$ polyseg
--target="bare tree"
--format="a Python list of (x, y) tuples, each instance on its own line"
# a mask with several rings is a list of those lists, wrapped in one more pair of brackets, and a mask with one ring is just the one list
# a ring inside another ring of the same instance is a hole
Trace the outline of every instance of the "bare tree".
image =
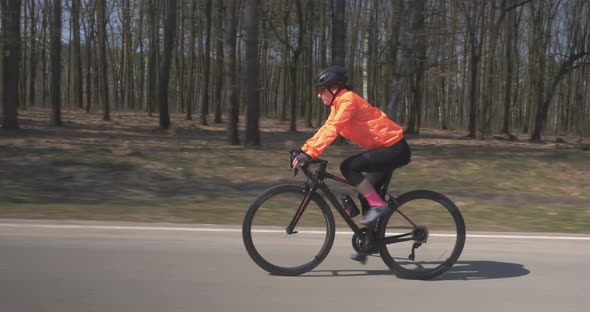
[[(567, 30), (565, 37), (559, 39), (565, 41), (565, 46), (561, 40), (556, 46), (563, 47), (559, 54), (554, 56), (553, 59), (558, 59), (559, 61), (556, 73), (551, 76), (548, 85), (543, 78), (547, 75), (536, 75), (538, 90), (544, 90), (543, 97), (537, 98), (537, 108), (534, 117), (533, 127), (530, 138), (531, 141), (540, 141), (542, 132), (546, 127), (550, 105), (555, 95), (559, 84), (563, 78), (577, 67), (590, 64), (590, 30), (587, 29), (588, 23), (585, 25), (586, 29), (583, 29), (579, 21), (583, 19), (579, 15), (584, 5), (577, 6), (573, 4), (577, 9), (573, 10), (573, 18), (569, 20), (569, 24), (566, 24)], [(545, 53), (540, 53), (547, 51), (549, 42), (544, 40), (536, 39), (541, 41), (540, 46), (536, 44), (539, 59), (540, 67), (545, 69)], [(548, 38), (542, 34), (550, 29), (556, 15), (550, 14), (543, 19), (549, 25), (537, 25), (540, 29), (538, 34), (543, 38)], [(542, 2), (538, 8), (537, 14), (538, 19), (542, 17), (544, 10), (551, 12), (556, 12), (557, 8), (544, 7)], [(579, 60), (583, 61), (578, 65)], [(556, 6), (561, 5), (557, 2)]]
[(547, 121), (549, 106), (556, 92), (559, 82), (570, 72), (574, 69), (575, 65), (578, 60), (588, 56), (590, 52), (582, 51), (577, 52), (573, 52), (569, 55), (560, 63), (558, 72), (552, 79), (544, 99), (542, 100), (535, 116), (535, 121), (533, 130), (530, 139), (532, 141), (541, 141), (541, 132), (545, 129)]
[(412, 68), (415, 72), (414, 76), (411, 82), (412, 101), (409, 105), (408, 122), (405, 133), (418, 134), (419, 132), (422, 109), (422, 87), (425, 69), (427, 46), (425, 31), (425, 0), (417, 0), (410, 3), (411, 11), (412, 28), (414, 33), (413, 39), (414, 41), (414, 57), (412, 63)]
[(97, 18), (98, 38), (97, 46), (98, 46), (97, 56), (98, 70), (99, 92), (103, 107), (103, 120), (110, 121), (110, 113), (109, 94), (107, 64), (106, 55), (107, 51), (106, 46), (107, 35), (106, 30), (107, 19), (106, 14), (106, 0), (97, 0), (96, 5)]
[(345, 12), (346, 8), (346, 0), (332, 0), (332, 65), (345, 66), (345, 60), (346, 52), (345, 48), (346, 38)]
[(469, 70), (470, 74), (469, 83), (469, 123), (468, 127), (469, 131), (468, 137), (475, 138), (476, 134), (477, 100), (478, 78), (478, 72), (481, 55), (483, 31), (483, 24), (478, 35), (478, 21), (481, 21), (485, 5), (486, 5), (485, 0), (481, 4), (479, 0), (469, 4), (471, 9), (471, 15), (467, 8), (463, 7), (467, 21), (467, 34), (469, 42), (470, 60), (470, 66)]
[(236, 39), (237, 29), (236, 0), (226, 0), (225, 22), (224, 41), (224, 77), (225, 100), (229, 109), (230, 115), (229, 121), (227, 126), (228, 142), (232, 145), (240, 145), (238, 130), (239, 114), (239, 109), (237, 97), (236, 64)]
[[(304, 14), (302, 8), (301, 0), (288, 1), (288, 5), (283, 8), (284, 35), (280, 35), (277, 29), (271, 21), (269, 17), (265, 16), (271, 28), (275, 34), (277, 39), (282, 43), (284, 48), (283, 53), (286, 62), (288, 51), (291, 52), (289, 65), (288, 66), (288, 73), (291, 87), (287, 89), (290, 93), (289, 97), (290, 107), (290, 117), (289, 132), (297, 132), (296, 122), (297, 118), (297, 112), (298, 94), (299, 86), (297, 72), (299, 68), (300, 60), (300, 56), (303, 50), (303, 39), (306, 34), (306, 25), (304, 25)], [(297, 31), (289, 31), (290, 26), (288, 24), (292, 11), (293, 4), (295, 7), (295, 16)], [(293, 38), (289, 37), (290, 32), (295, 37)]]
[(30, 0), (31, 20), (30, 47), (29, 62), (30, 64), (29, 69), (30, 73), (28, 89), (29, 96), (28, 97), (30, 107), (34, 106), (36, 100), (35, 93), (35, 89), (37, 74), (38, 53), (37, 36), (37, 23), (39, 14), (38, 10), (36, 6), (36, 0)]
[[(504, 80), (505, 86), (503, 104), (504, 102), (503, 111), (504, 112), (503, 119), (503, 125), (500, 133), (511, 135), (511, 107), (513, 76), (513, 64), (512, 58), (514, 53), (512, 44), (513, 40), (514, 32), (512, 31), (514, 26), (515, 13), (513, 12), (508, 13), (508, 20), (503, 24), (504, 32), (504, 50), (505, 72)], [(506, 11), (507, 0), (502, 0), (502, 9)]]
[(78, 107), (81, 108), (83, 107), (83, 86), (81, 54), (80, 31), (80, 0), (72, 0), (71, 16), (72, 20), (73, 51), (73, 76), (72, 80), (73, 84), (74, 100)]
[(296, 126), (298, 97), (297, 97), (299, 86), (297, 76), (299, 61), (303, 46), (303, 37), (305, 36), (306, 30), (305, 26), (303, 23), (303, 12), (301, 2), (301, 0), (294, 0), (295, 6), (296, 18), (299, 30), (296, 33), (296, 45), (288, 45), (292, 52), (292, 56), (289, 71), (291, 84), (292, 86), (290, 97), (291, 110), (289, 131), (293, 132), (297, 131)]
[(194, 99), (195, 73), (196, 62), (195, 47), (197, 32), (197, 23), (194, 21), (197, 17), (197, 2), (193, 1), (191, 5), (191, 15), (189, 42), (189, 68), (187, 72), (187, 88), (185, 97), (186, 105), (185, 120), (192, 120), (192, 110)]
[(149, 37), (150, 45), (149, 50), (148, 67), (147, 69), (148, 73), (147, 80), (148, 80), (147, 87), (148, 115), (151, 116), (155, 109), (155, 105), (157, 97), (157, 85), (158, 73), (157, 68), (158, 64), (159, 44), (159, 19), (158, 8), (159, 0), (148, 0), (149, 14)]
[(3, 37), (6, 40), (3, 46), (3, 89), (3, 121), (2, 126), (6, 129), (19, 129), (19, 124), (17, 114), (17, 107), (20, 101), (19, 87), (19, 81), (20, 77), (19, 70), (19, 66), (21, 51), (20, 24), (20, 16), (21, 0), (16, 0), (10, 1), (2, 0), (0, 2), (2, 10), (2, 23)]
[(216, 15), (215, 24), (216, 36), (215, 40), (216, 50), (216, 70), (215, 79), (216, 81), (215, 86), (216, 86), (214, 95), (215, 107), (215, 112), (214, 123), (222, 123), (222, 100), (223, 74), (224, 69), (223, 68), (224, 64), (223, 63), (224, 56), (223, 51), (223, 22), (224, 8), (222, 0), (216, 0)]
[(258, 52), (258, 12), (261, 4), (260, 0), (249, 0), (247, 3), (247, 43), (246, 59), (247, 65), (247, 75), (246, 80), (248, 96), (247, 103), (248, 108), (247, 112), (246, 145), (255, 146), (260, 146), (259, 116), (260, 112), (259, 104), (260, 100), (259, 75), (259, 64), (260, 62)]
[(61, 118), (61, 42), (62, 20), (62, 7), (61, 0), (54, 0), (53, 5), (53, 10), (51, 26), (51, 48), (50, 52), (51, 58), (51, 83), (50, 93), (52, 112), (52, 121), (53, 125), (59, 126), (63, 125)]
[(403, 19), (402, 15), (404, 11), (404, 0), (396, 1), (396, 4), (393, 8), (393, 18), (390, 39), (390, 48), (389, 53), (392, 71), (391, 77), (392, 77), (390, 89), (391, 97), (390, 95), (387, 107), (387, 114), (391, 120), (397, 119), (398, 109), (402, 96), (402, 78), (405, 72), (411, 50), (410, 43), (414, 41), (411, 36), (411, 32), (407, 31), (408, 26), (401, 23)]
[(98, 90), (94, 89), (93, 92), (93, 83), (92, 79), (94, 74), (95, 82), (94, 80), (95, 85), (97, 80), (95, 76), (97, 72), (96, 68), (97, 64), (96, 59), (96, 55), (91, 52), (95, 50), (92, 48), (96, 46), (95, 39), (96, 35), (95, 26), (95, 11), (96, 3), (92, 4), (88, 1), (85, 9), (88, 19), (87, 23), (82, 23), (84, 28), (86, 49), (86, 106), (85, 108), (86, 112), (90, 112), (93, 100), (93, 95), (95, 96)]
[(170, 119), (168, 105), (169, 82), (171, 62), (173, 43), (175, 35), (176, 23), (176, 10), (177, 4), (176, 0), (164, 0), (165, 4), (165, 8), (167, 15), (164, 31), (164, 52), (163, 61), (161, 67), (159, 85), (159, 104), (160, 110), (159, 117), (161, 129), (168, 129), (170, 126)]
[(203, 73), (203, 92), (202, 94), (203, 98), (201, 102), (201, 108), (200, 121), (202, 125), (207, 125), (207, 119), (209, 111), (209, 105), (210, 99), (209, 95), (210, 61), (211, 34), (212, 14), (212, 0), (206, 0), (206, 25), (205, 48), (204, 70)]
[(120, 70), (119, 97), (122, 105), (127, 108), (132, 108), (135, 104), (135, 90), (133, 75), (133, 32), (132, 34), (133, 21), (132, 17), (134, 10), (131, 0), (123, 0), (121, 8), (122, 20), (121, 18), (122, 32), (122, 39), (120, 63)]
[(139, 64), (137, 72), (138, 77), (136, 82), (137, 90), (137, 97), (138, 109), (144, 107), (145, 91), (145, 59), (144, 36), (144, 23), (145, 19), (144, 14), (146, 5), (146, 1), (141, 1), (140, 3), (139, 14), (137, 42), (139, 50), (139, 59), (138, 57)]

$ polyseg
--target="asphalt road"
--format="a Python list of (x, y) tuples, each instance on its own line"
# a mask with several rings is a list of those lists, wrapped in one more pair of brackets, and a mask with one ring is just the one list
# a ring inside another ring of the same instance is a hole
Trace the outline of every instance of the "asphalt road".
[[(385, 311), (586, 311), (590, 308), (590, 236), (522, 233), (469, 233), (461, 260), (445, 275), (433, 281), (413, 281), (397, 279), (379, 258), (371, 258), (365, 266), (347, 259), (351, 251), (349, 234), (338, 234), (331, 253), (321, 265), (311, 272), (297, 277), (273, 277), (256, 266), (244, 250), (239, 227), (222, 226), (116, 223), (0, 220), (0, 312), (56, 311), (62, 312), (119, 311), (131, 312), (140, 311), (168, 312), (179, 311), (354, 311), (358, 310)], [(292, 250), (285, 246), (280, 251), (288, 255)]]

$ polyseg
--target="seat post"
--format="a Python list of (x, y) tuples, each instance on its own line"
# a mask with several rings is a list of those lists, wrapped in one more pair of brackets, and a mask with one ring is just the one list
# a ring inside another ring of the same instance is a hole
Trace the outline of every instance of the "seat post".
[(408, 159), (400, 163), (389, 170), (388, 169), (387, 174), (384, 179), (384, 182), (380, 190), (378, 191), (380, 195), (383, 199), (386, 194), (394, 171), (399, 168), (403, 167), (407, 165), (411, 162), (411, 158), (408, 158)]
[(396, 168), (397, 167), (395, 167), (388, 170), (384, 178), (384, 181), (382, 185), (378, 191), (379, 194), (383, 199), (386, 194), (392, 177), (393, 173)]

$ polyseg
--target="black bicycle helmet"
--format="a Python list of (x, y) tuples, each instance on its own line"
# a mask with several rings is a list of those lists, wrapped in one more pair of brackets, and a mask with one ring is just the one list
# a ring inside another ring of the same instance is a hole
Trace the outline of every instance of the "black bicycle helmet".
[(317, 76), (314, 82), (314, 88), (322, 88), (329, 87), (336, 84), (345, 85), (348, 79), (347, 72), (346, 68), (341, 66), (331, 66), (321, 70)]

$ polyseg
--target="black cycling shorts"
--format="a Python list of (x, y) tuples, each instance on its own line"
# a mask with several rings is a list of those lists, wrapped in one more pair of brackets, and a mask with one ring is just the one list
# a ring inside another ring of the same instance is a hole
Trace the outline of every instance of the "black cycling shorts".
[(342, 175), (354, 186), (360, 184), (365, 177), (365, 173), (385, 173), (393, 168), (405, 163), (407, 163), (411, 156), (411, 150), (405, 138), (387, 148), (381, 148), (354, 155), (346, 159), (341, 163), (340, 168)]

